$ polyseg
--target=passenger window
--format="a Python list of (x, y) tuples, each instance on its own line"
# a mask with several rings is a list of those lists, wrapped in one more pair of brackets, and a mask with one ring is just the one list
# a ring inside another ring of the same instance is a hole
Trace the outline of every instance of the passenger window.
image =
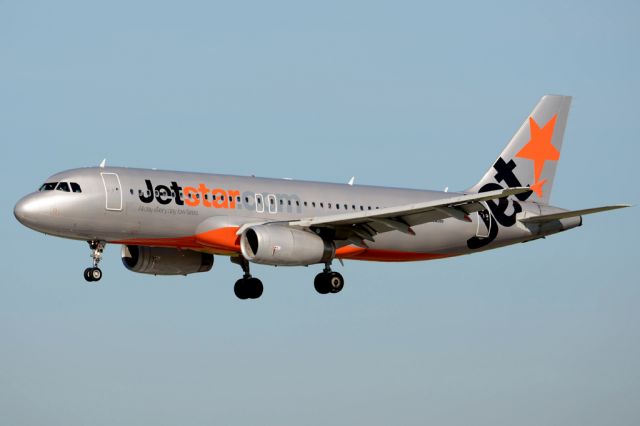
[(306, 208), (307, 206), (307, 201), (303, 201), (305, 202), (303, 203)]
[(320, 202), (320, 207), (323, 208), (324, 208), (324, 206), (323, 202)]
[(362, 205), (360, 205), (360, 210), (363, 211), (364, 209)]
[(283, 205), (283, 199), (278, 200), (280, 201), (280, 205)]
[(236, 199), (239, 204), (241, 201), (241, 197), (239, 196), (238, 195)]
[(72, 182), (70, 183), (72, 192), (76, 193), (80, 193), (82, 192), (79, 184), (74, 182)]
[(71, 191), (67, 182), (61, 182), (57, 185), (56, 189), (60, 191), (69, 192)]
[(312, 202), (312, 207), (315, 208), (316, 207), (316, 203), (314, 202)]
[(371, 210), (371, 206), (368, 206), (368, 210)]
[(248, 203), (249, 202), (249, 198), (247, 197), (245, 197), (245, 203)]
[(132, 189), (130, 189), (130, 194), (133, 195), (134, 194), (134, 190)]
[(300, 206), (300, 202), (298, 201), (296, 201), (296, 206)]
[(340, 209), (340, 205), (338, 204), (336, 204), (336, 209)]
[(288, 200), (288, 205), (291, 206), (291, 200)]
[(52, 182), (48, 183), (44, 183), (40, 188), (39, 191), (47, 191), (54, 190), (57, 184), (57, 182)]
[(352, 209), (355, 210), (356, 210), (356, 206), (354, 205), (352, 205)]
[(328, 207), (330, 210), (331, 206), (331, 203), (328, 203)]

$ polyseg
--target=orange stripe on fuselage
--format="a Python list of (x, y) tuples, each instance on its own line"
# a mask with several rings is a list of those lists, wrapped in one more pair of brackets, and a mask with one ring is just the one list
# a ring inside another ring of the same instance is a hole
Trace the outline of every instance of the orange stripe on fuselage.
[[(110, 241), (110, 243), (132, 245), (184, 248), (210, 252), (215, 254), (228, 255), (240, 254), (240, 245), (237, 233), (238, 227), (223, 227), (192, 236), (173, 238), (144, 238)], [(387, 262), (399, 262), (433, 260), (455, 256), (458, 254), (427, 253), (409, 252), (364, 248), (350, 245), (336, 249), (336, 258), (353, 260)]]
[(240, 227), (225, 227), (212, 230), (196, 235), (196, 241), (210, 248), (233, 252), (240, 252), (240, 240), (238, 235), (235, 235)]
[[(336, 257), (343, 259), (367, 261), (390, 262), (400, 262), (417, 261), (432, 260), (456, 256), (456, 254), (423, 253), (413, 252), (406, 252), (391, 250), (367, 249), (352, 246), (348, 246), (340, 249), (336, 250)], [(342, 251), (342, 249), (348, 249), (350, 248), (354, 248), (358, 250), (346, 250)]]
[(238, 227), (225, 227), (208, 231), (192, 236), (173, 238), (138, 238), (114, 241), (110, 241), (111, 243), (131, 245), (154, 246), (182, 248), (210, 251), (221, 254), (232, 254), (240, 252), (239, 238), (236, 234)]

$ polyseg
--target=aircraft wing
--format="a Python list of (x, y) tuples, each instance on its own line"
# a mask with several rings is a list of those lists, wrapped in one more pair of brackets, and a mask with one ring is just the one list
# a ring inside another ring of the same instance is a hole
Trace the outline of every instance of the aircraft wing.
[(356, 244), (362, 244), (362, 240), (372, 241), (375, 234), (396, 230), (413, 235), (412, 226), (440, 220), (450, 217), (465, 221), (471, 221), (468, 215), (474, 212), (487, 209), (481, 202), (503, 198), (531, 191), (529, 187), (517, 187), (498, 190), (450, 197), (431, 201), (364, 211), (301, 219), (288, 222), (289, 226), (305, 228), (330, 228), (336, 231), (336, 240), (344, 239)]

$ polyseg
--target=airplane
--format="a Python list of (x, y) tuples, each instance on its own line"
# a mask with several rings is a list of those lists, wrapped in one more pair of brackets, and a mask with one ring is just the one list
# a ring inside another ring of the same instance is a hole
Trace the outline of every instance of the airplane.
[(346, 184), (117, 167), (98, 166), (68, 170), (49, 176), (38, 190), (19, 200), (13, 214), (23, 225), (45, 234), (89, 242), (93, 265), (84, 271), (85, 281), (96, 282), (103, 276), (99, 265), (106, 244), (120, 244), (124, 267), (134, 272), (158, 275), (185, 275), (212, 270), (214, 255), (227, 256), (242, 268), (243, 274), (234, 285), (235, 295), (241, 299), (258, 299), (264, 291), (263, 283), (250, 273), (250, 263), (277, 266), (325, 265), (314, 279), (315, 290), (321, 294), (338, 294), (344, 287), (344, 277), (331, 268), (333, 261), (353, 260), (391, 262), (433, 260), (474, 253), (538, 239), (580, 226), (584, 215), (627, 207), (623, 204), (576, 210), (560, 209), (549, 204), (571, 101), (569, 96), (547, 95), (542, 97), (481, 180), (469, 189), (457, 192), (394, 188), (354, 184), (353, 178)]

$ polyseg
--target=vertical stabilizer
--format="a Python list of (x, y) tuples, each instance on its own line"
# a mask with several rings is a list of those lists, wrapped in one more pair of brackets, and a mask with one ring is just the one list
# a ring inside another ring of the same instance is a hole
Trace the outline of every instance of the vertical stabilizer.
[(528, 200), (548, 205), (558, 162), (571, 101), (570, 96), (552, 95), (544, 95), (517, 131), (501, 154), (484, 176), (469, 192), (482, 192), (502, 187), (530, 186), (533, 192)]

